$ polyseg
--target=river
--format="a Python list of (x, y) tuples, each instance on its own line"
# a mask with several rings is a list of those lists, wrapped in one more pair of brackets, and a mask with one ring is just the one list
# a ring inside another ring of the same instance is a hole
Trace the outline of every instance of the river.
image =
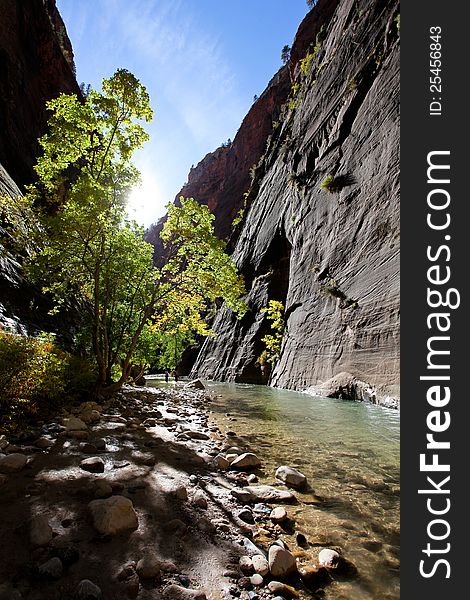
[[(344, 556), (358, 568), (358, 575), (353, 578), (337, 578), (325, 591), (325, 600), (397, 600), (399, 596), (399, 412), (364, 403), (314, 397), (299, 393), (253, 385), (205, 382), (214, 397), (211, 416), (223, 432), (233, 430), (262, 460), (263, 468), (259, 475), (261, 483), (273, 483), (276, 468), (283, 463), (296, 468), (305, 474), (313, 491), (297, 493), (300, 504), (288, 507), (289, 516), (297, 522), (295, 528), (308, 536), (309, 548), (298, 557), (301, 564), (313, 564), (321, 547), (338, 547)], [(291, 549), (297, 548), (292, 534), (281, 535)]]

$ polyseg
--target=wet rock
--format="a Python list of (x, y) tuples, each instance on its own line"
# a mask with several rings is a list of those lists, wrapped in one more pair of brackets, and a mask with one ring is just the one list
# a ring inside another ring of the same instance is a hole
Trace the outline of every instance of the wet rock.
[(80, 468), (89, 472), (96, 473), (100, 473), (104, 472), (105, 466), (104, 461), (99, 457), (91, 457), (81, 461)]
[(184, 387), (184, 388), (191, 389), (198, 389), (203, 390), (206, 388), (200, 379), (196, 379), (187, 383)]
[(237, 514), (238, 518), (246, 523), (253, 524), (254, 522), (254, 517), (252, 512), (248, 509), (241, 509)]
[(277, 479), (281, 481), (287, 485), (296, 488), (301, 488), (306, 486), (307, 480), (305, 475), (296, 469), (289, 467), (284, 465), (279, 467), (276, 471), (275, 475)]
[(93, 441), (93, 444), (96, 446), (97, 450), (104, 451), (106, 448), (106, 443), (104, 439), (98, 438)]
[(67, 432), (82, 431), (87, 431), (87, 426), (85, 422), (79, 418), (72, 416), (63, 420), (63, 424), (65, 427)]
[(296, 571), (296, 559), (289, 551), (277, 545), (273, 545), (269, 549), (268, 557), (269, 567), (272, 576), (282, 578), (287, 577), (291, 574)]
[(318, 557), (319, 565), (327, 567), (336, 567), (340, 561), (340, 557), (339, 553), (332, 549), (322, 549), (319, 553)]
[(147, 554), (138, 561), (136, 568), (136, 570), (139, 576), (144, 579), (157, 577), (160, 573), (161, 569), (161, 564), (159, 560), (155, 555), (151, 554)]
[(259, 486), (250, 486), (241, 490), (232, 489), (231, 494), (241, 502), (247, 503), (251, 502), (256, 503), (260, 502), (273, 503), (291, 502), (295, 500), (295, 496), (291, 492), (284, 490), (280, 490), (271, 486), (263, 485)]
[(33, 517), (30, 524), (30, 540), (33, 547), (38, 547), (47, 545), (52, 539), (53, 535), (53, 531), (49, 524), (47, 517), (44, 515), (38, 515)]
[(27, 463), (27, 458), (25, 455), (18, 453), (12, 453), (0, 458), (0, 473), (12, 473), (21, 471), (25, 467)]
[(93, 524), (98, 533), (105, 535), (113, 535), (123, 531), (137, 529), (138, 525), (138, 519), (130, 499), (118, 495), (104, 500), (95, 500), (90, 502), (88, 506), (93, 518)]
[(81, 580), (76, 589), (76, 595), (79, 600), (99, 600), (101, 597), (101, 589), (94, 583), (87, 579)]
[(314, 590), (328, 583), (332, 579), (325, 567), (321, 567), (314, 565), (307, 565), (299, 569), (299, 573), (304, 583), (309, 589)]
[(280, 523), (286, 520), (287, 518), (287, 511), (282, 507), (276, 507), (271, 511), (270, 516), (271, 521), (275, 523)]
[(301, 547), (307, 547), (308, 545), (308, 541), (306, 536), (301, 532), (296, 532), (295, 536), (297, 545)]
[(255, 572), (263, 577), (269, 573), (269, 564), (267, 559), (263, 555), (257, 554), (252, 557), (252, 561), (253, 567)]
[(38, 567), (38, 574), (43, 577), (54, 579), (58, 579), (62, 576), (63, 572), (63, 566), (61, 560), (57, 557), (53, 557)]
[(271, 593), (280, 595), (282, 599), (287, 598), (299, 598), (299, 593), (294, 588), (283, 583), (278, 581), (272, 581), (268, 584), (268, 588)]
[(205, 593), (199, 590), (190, 589), (186, 588), (173, 584), (164, 589), (163, 596), (163, 600), (207, 600)]
[(239, 566), (240, 570), (244, 573), (252, 573), (254, 569), (252, 559), (248, 556), (244, 555), (246, 556), (241, 556), (239, 560)]
[(261, 463), (260, 459), (253, 453), (244, 453), (240, 455), (230, 463), (230, 469), (238, 469), (242, 470), (260, 467)]

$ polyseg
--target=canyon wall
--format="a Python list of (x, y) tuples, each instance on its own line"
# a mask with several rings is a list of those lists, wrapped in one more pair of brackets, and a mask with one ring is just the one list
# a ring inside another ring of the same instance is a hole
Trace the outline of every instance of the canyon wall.
[[(327, 395), (345, 395), (393, 405), (399, 396), (399, 10), (396, 0), (344, 0), (339, 3), (319, 3), (319, 8), (329, 7), (331, 15), (326, 18), (314, 8), (299, 29), (291, 54), (296, 63), (290, 65), (297, 87), (270, 138), (252, 185), (255, 190), (234, 251), (234, 259), (247, 280), (249, 312), (239, 321), (224, 307), (218, 312), (213, 327), (218, 337), (206, 339), (193, 368), (193, 374), (208, 379), (259, 383), (264, 381), (257, 359), (265, 346), (261, 339), (270, 329), (263, 309), (273, 298), (285, 304), (285, 328), (280, 355), (269, 381), (274, 386), (299, 390), (328, 390)], [(311, 64), (301, 63), (301, 49), (312, 56)]]

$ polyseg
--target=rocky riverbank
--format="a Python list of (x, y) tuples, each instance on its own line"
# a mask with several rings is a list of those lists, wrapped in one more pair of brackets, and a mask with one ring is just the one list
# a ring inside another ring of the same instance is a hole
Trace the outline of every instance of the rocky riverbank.
[(261, 464), (254, 451), (232, 431), (223, 432), (209, 420), (211, 398), (207, 392), (194, 386), (164, 389), (130, 387), (102, 405), (90, 402), (16, 437), (0, 436), (0, 497), (2, 549), (0, 565), (0, 600), (28, 599), (35, 600), (131, 598), (172, 600), (241, 598), (247, 600), (282, 598), (309, 598), (334, 578), (353, 577), (356, 569), (341, 554), (341, 550), (308, 540), (289, 515), (289, 505), (303, 501), (319, 502), (302, 473), (283, 464), (272, 476), (272, 485), (256, 485)]

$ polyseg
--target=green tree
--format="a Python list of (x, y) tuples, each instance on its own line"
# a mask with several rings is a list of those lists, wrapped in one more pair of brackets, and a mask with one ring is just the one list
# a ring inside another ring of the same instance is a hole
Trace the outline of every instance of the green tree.
[(270, 300), (267, 307), (264, 308), (260, 311), (267, 314), (267, 319), (271, 322), (270, 326), (272, 333), (263, 337), (261, 341), (265, 343), (266, 348), (257, 361), (261, 364), (268, 362), (273, 365), (277, 362), (280, 353), (285, 323), (283, 316), (284, 310), (284, 305), (280, 301)]
[(289, 61), (290, 57), (290, 53), (291, 49), (289, 45), (284, 45), (281, 52), (281, 59), (283, 63), (284, 64), (285, 64)]
[[(47, 104), (52, 115), (49, 121), (49, 131), (40, 141), (44, 153), (35, 166), (40, 181), (29, 189), (29, 198), (35, 204), (47, 202), (41, 214), (41, 234), (37, 240), (39, 246), (30, 262), (32, 275), (43, 280), (44, 289), (52, 294), (58, 308), (74, 297), (83, 310), (82, 338), (91, 348), (97, 364), (99, 390), (104, 393), (118, 390), (129, 378), (133, 361), (143, 362), (152, 336), (178, 320), (190, 329), (207, 335), (209, 331), (200, 314), (206, 302), (218, 297), (224, 298), (235, 310), (242, 311), (244, 306), (239, 299), (243, 291), (243, 282), (219, 241), (213, 234), (212, 215), (192, 199), (181, 200), (181, 207), (171, 206), (162, 236), (167, 245), (169, 260), (161, 271), (153, 266), (153, 247), (142, 239), (142, 231), (126, 214), (126, 196), (139, 179), (139, 173), (131, 162), (132, 153), (149, 138), (141, 123), (151, 121), (152, 113), (146, 89), (130, 72), (120, 69), (109, 79), (103, 80), (102, 92), (91, 90), (82, 104), (74, 95), (63, 95)], [(113, 376), (118, 366), (120, 374), (113, 383)]]

